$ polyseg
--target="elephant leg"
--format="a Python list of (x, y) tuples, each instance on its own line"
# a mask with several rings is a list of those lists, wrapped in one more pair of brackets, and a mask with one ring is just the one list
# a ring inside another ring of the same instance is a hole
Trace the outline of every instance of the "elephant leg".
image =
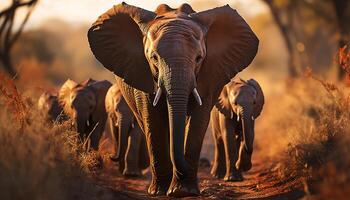
[(143, 170), (144, 169), (148, 168), (150, 164), (150, 162), (148, 152), (147, 145), (145, 139), (145, 138), (142, 132), (141, 131), (142, 136), (141, 141), (139, 153), (139, 168)]
[(192, 111), (192, 112), (186, 128), (188, 131), (185, 137), (185, 159), (190, 166), (190, 170), (186, 174), (178, 175), (174, 172), (172, 182), (170, 186), (167, 194), (170, 196), (178, 197), (199, 195), (199, 191), (197, 175), (199, 158), (204, 137), (209, 123), (210, 115), (210, 108), (203, 105)]
[(121, 79), (117, 78), (116, 80), (126, 101), (133, 112), (145, 136), (150, 162), (152, 177), (151, 183), (148, 189), (148, 193), (152, 195), (165, 195), (171, 182), (173, 165), (170, 160), (169, 143), (169, 132), (168, 113), (164, 112), (167, 107), (165, 97), (165, 95), (162, 96), (157, 106), (155, 108), (151, 103), (151, 99), (149, 95), (142, 92), (143, 91), (136, 90), (126, 85)]
[(149, 151), (151, 171), (152, 171), (152, 180), (150, 185), (148, 189), (148, 193), (152, 195), (165, 195), (167, 191), (171, 181), (172, 173), (172, 165), (170, 161), (169, 147), (168, 140), (168, 134), (169, 136), (168, 129), (164, 126), (155, 128), (150, 132), (146, 132), (147, 146)]
[(173, 167), (170, 159), (169, 144), (169, 132), (168, 117), (167, 112), (164, 112), (166, 105), (165, 97), (161, 98), (158, 105), (156, 107), (152, 106), (149, 102), (151, 102), (148, 96), (144, 95), (137, 91), (134, 98), (138, 100), (136, 103), (137, 110), (139, 110), (142, 116), (136, 115), (138, 122), (142, 122), (143, 126), (142, 126), (145, 136), (147, 144), (149, 155), (152, 178), (151, 183), (148, 189), (148, 193), (152, 195), (165, 195), (171, 182), (172, 174)]
[(235, 129), (235, 125), (232, 119), (227, 119), (224, 115), (220, 115), (220, 124), (223, 141), (225, 150), (226, 166), (226, 173), (224, 179), (226, 181), (242, 181), (243, 179), (241, 172), (236, 169), (235, 165), (237, 161), (238, 157), (239, 142), (238, 144), (237, 142)]
[(142, 139), (142, 133), (138, 130), (138, 126), (135, 126), (135, 128), (131, 129), (128, 139), (128, 146), (126, 151), (125, 160), (125, 166), (123, 174), (125, 176), (132, 177), (136, 177), (141, 175), (141, 170), (139, 167), (139, 155), (140, 147)]
[(214, 142), (214, 148), (215, 148), (213, 164), (211, 171), (211, 173), (214, 177), (219, 178), (223, 178), (226, 172), (225, 155), (225, 151), (223, 142), (222, 137), (220, 131), (219, 114), (218, 110), (214, 108), (211, 113), (211, 124), (212, 134)]
[(118, 127), (116, 125), (116, 120), (114, 120), (110, 117), (108, 118), (109, 122), (109, 127), (111, 135), (113, 141), (114, 153), (110, 158), (113, 162), (118, 162), (117, 155), (116, 156), (117, 151), (118, 137), (119, 133), (118, 135)]
[(214, 141), (215, 150), (214, 157), (213, 165), (211, 170), (211, 174), (215, 177), (218, 178), (222, 178), (224, 177), (226, 172), (225, 153), (224, 145), (223, 141), (221, 137), (217, 138), (215, 138)]

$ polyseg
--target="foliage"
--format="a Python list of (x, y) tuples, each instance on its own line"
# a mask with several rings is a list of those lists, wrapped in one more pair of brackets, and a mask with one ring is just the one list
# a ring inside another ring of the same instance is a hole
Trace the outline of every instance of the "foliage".
[[(312, 70), (308, 69), (305, 74), (306, 78), (297, 81), (303, 84), (303, 90), (292, 91), (297, 98), (297, 103), (298, 109), (293, 109), (294, 113), (280, 119), (280, 121), (289, 121), (289, 129), (288, 134), (292, 136), (289, 142), (287, 149), (281, 160), (282, 161), (278, 167), (281, 177), (304, 177), (304, 189), (307, 194), (312, 194), (312, 198), (332, 198), (336, 197), (343, 198), (349, 188), (350, 178), (350, 171), (348, 170), (350, 166), (350, 132), (349, 128), (350, 120), (350, 95), (344, 86), (335, 84), (328, 82), (317, 76), (312, 74)], [(339, 53), (339, 59), (343, 60), (343, 53)]]
[[(11, 50), (14, 45), (17, 41), (19, 37), (22, 33), (23, 29), (29, 18), (38, 0), (12, 0), (10, 6), (0, 11), (0, 60), (2, 64), (4, 69), (9, 75), (13, 76), (17, 75), (11, 60)], [(24, 19), (20, 23), (19, 27), (16, 29), (15, 22), (18, 17), (18, 11), (23, 8), (27, 8), (26, 13)]]
[(0, 105), (3, 109), (0, 113), (0, 189), (0, 199), (71, 199), (79, 197), (85, 199), (92, 193), (96, 192), (96, 187), (91, 182), (91, 178), (95, 171), (98, 163), (97, 154), (93, 152), (87, 152), (79, 141), (76, 133), (71, 130), (70, 121), (63, 124), (54, 124), (42, 123), (46, 120), (39, 113), (34, 105), (32, 98), (23, 96), (17, 89), (14, 83), (11, 79), (6, 79), (4, 75), (1, 75), (0, 83), (1, 87)]

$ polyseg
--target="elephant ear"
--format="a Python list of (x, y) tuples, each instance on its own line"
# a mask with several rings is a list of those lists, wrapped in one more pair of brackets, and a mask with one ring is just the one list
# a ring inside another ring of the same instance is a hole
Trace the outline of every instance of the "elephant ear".
[(68, 79), (61, 87), (58, 93), (58, 97), (59, 103), (63, 108), (65, 113), (70, 113), (71, 111), (69, 103), (70, 101), (70, 95), (73, 89), (79, 85), (74, 81), (70, 79)]
[(256, 103), (254, 107), (253, 114), (253, 116), (255, 119), (260, 115), (263, 108), (264, 102), (264, 95), (261, 87), (257, 81), (253, 79), (251, 79), (247, 81), (247, 84), (253, 86), (256, 91)]
[(96, 99), (96, 105), (95, 114), (99, 116), (95, 116), (95, 121), (99, 120), (100, 117), (102, 117), (102, 115), (106, 115), (105, 102), (106, 95), (109, 89), (112, 85), (109, 81), (105, 80), (101, 81), (97, 81), (87, 86), (87, 87), (92, 89), (94, 91)]
[(148, 23), (155, 18), (156, 14), (152, 12), (123, 3), (115, 6), (100, 16), (88, 31), (88, 38), (91, 50), (97, 59), (99, 61), (108, 69), (118, 76), (123, 79), (123, 81), (133, 87), (148, 93), (154, 92), (154, 84), (149, 66), (144, 54), (143, 39), (143, 33), (147, 32)]
[(222, 90), (218, 99), (217, 103), (215, 105), (216, 107), (219, 111), (220, 112), (225, 115), (225, 117), (233, 119), (233, 112), (231, 108), (231, 106), (229, 100), (229, 94), (228, 87), (226, 84)]
[[(223, 86), (227, 83), (239, 72), (248, 66), (254, 58), (258, 49), (259, 40), (246, 22), (236, 11), (227, 5), (198, 13), (189, 14), (191, 18), (202, 26), (206, 34), (206, 47), (207, 51), (206, 56), (198, 75), (197, 76), (198, 88), (204, 90), (199, 92), (200, 94), (205, 93), (205, 90), (210, 90), (206, 93), (213, 93), (218, 96)], [(207, 77), (209, 73), (211, 76)]]

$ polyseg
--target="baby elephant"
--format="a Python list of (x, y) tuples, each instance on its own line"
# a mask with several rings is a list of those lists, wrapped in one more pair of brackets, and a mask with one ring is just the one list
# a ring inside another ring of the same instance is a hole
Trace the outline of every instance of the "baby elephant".
[(59, 103), (57, 93), (44, 92), (40, 97), (38, 101), (38, 108), (41, 113), (45, 118), (48, 122), (62, 122), (65, 118), (63, 113), (63, 109), (61, 105)]
[(90, 79), (84, 82), (79, 84), (69, 79), (68, 79), (62, 86), (59, 92), (59, 101), (63, 108), (65, 113), (72, 119), (76, 129), (79, 134), (81, 140), (90, 142), (91, 146), (94, 150), (98, 150), (99, 141), (103, 133), (107, 117), (107, 114), (105, 108), (105, 97), (108, 90), (111, 86), (110, 82), (105, 80), (103, 81), (97, 81)]
[(106, 109), (108, 116), (111, 132), (113, 136), (116, 140), (116, 155), (110, 158), (119, 164), (119, 171), (125, 176), (141, 176), (141, 170), (147, 168), (149, 164), (146, 143), (142, 131), (139, 126), (132, 112), (128, 106), (121, 93), (117, 86), (118, 85), (113, 85), (108, 91), (105, 102)]
[(235, 78), (224, 87), (219, 97), (218, 101), (211, 112), (211, 120), (212, 132), (215, 142), (215, 156), (211, 174), (218, 178), (224, 177), (225, 181), (243, 181), (242, 171), (247, 171), (252, 168), (251, 159), (253, 150), (254, 132), (254, 121), (260, 114), (262, 110), (264, 102), (264, 97), (263, 92), (258, 82), (253, 79), (246, 81), (239, 78)]

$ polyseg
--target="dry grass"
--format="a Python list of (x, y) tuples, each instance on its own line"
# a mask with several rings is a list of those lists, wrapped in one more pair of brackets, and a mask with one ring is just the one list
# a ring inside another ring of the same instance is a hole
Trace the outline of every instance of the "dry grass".
[(30, 97), (23, 97), (12, 81), (1, 75), (0, 84), (0, 106), (2, 109), (0, 115), (0, 199), (67, 199), (86, 198), (95, 190), (95, 186), (91, 182), (91, 176), (95, 171), (97, 164), (96, 153), (87, 153), (78, 140), (77, 134), (71, 130), (70, 123), (52, 125), (44, 123), (43, 117), (39, 115), (35, 105)]
[[(334, 84), (312, 74), (312, 71), (308, 69), (305, 74), (306, 76), (293, 81), (293, 85), (289, 85), (287, 92), (281, 96), (272, 98), (276, 101), (269, 105), (264, 115), (264, 119), (261, 123), (260, 132), (270, 132), (262, 136), (265, 140), (258, 141), (258, 148), (263, 148), (266, 153), (271, 159), (278, 160), (276, 170), (282, 179), (295, 178), (301, 178), (302, 176), (305, 194), (310, 194), (305, 198), (326, 199), (344, 199), (350, 192), (350, 131), (349, 127), (350, 121), (350, 96), (349, 89), (342, 83)], [(344, 71), (348, 68), (344, 66)]]

